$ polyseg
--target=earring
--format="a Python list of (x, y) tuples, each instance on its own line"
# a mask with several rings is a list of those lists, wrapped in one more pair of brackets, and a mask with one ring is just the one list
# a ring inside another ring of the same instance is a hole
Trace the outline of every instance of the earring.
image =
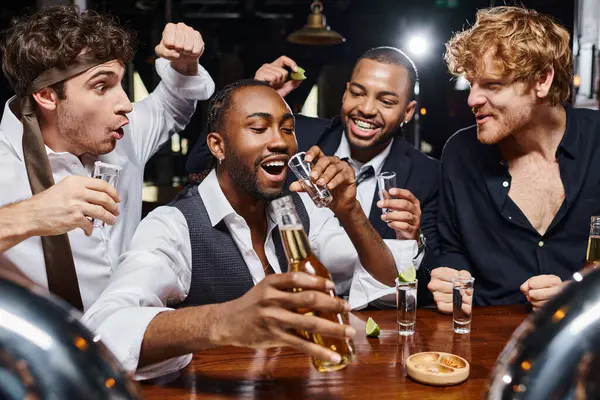
[(219, 164), (223, 164), (222, 163), (224, 159), (225, 158), (219, 158)]

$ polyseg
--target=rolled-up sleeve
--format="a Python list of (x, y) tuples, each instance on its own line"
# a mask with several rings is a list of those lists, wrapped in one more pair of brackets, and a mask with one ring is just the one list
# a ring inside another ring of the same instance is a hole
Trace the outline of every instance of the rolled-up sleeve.
[(178, 303), (184, 300), (188, 294), (191, 280), (191, 249), (187, 224), (184, 216), (174, 207), (159, 207), (140, 223), (127, 252), (122, 255), (118, 266), (111, 277), (106, 288), (96, 302), (88, 309), (83, 318), (84, 324), (101, 336), (102, 340), (122, 364), (125, 369), (132, 372), (137, 370), (137, 379), (149, 379), (179, 370), (190, 362), (191, 355), (182, 356), (137, 369), (141, 347), (147, 327), (157, 314), (170, 311), (169, 304)]
[(157, 363), (138, 368), (141, 345), (147, 327), (155, 316), (162, 312), (171, 310), (170, 308), (158, 307), (128, 307), (115, 310), (95, 331), (99, 334), (103, 342), (113, 353), (121, 363), (125, 371), (135, 372), (135, 378), (139, 380), (152, 379), (177, 371), (185, 367), (192, 360), (192, 354), (170, 359)]
[[(358, 260), (355, 269), (349, 296), (349, 302), (352, 309), (357, 310), (364, 308), (371, 303), (376, 301), (378, 306), (395, 307), (395, 287), (386, 285), (380, 282), (370, 275), (364, 268)], [(404, 240), (384, 239), (385, 243), (390, 250), (394, 259), (398, 273), (403, 271), (413, 265), (413, 259), (418, 251), (418, 246), (416, 240)]]
[(137, 161), (143, 165), (160, 147), (172, 135), (183, 130), (190, 121), (196, 109), (197, 100), (208, 100), (215, 90), (214, 82), (206, 70), (200, 64), (198, 74), (194, 76), (189, 76), (181, 74), (172, 68), (169, 61), (158, 58), (155, 63), (156, 70), (162, 81), (149, 96), (133, 105), (133, 110), (128, 116), (131, 125), (125, 127), (131, 135), (131, 139), (137, 156)]
[(170, 61), (160, 58), (156, 60), (156, 70), (161, 78), (162, 82), (166, 85), (169, 90), (183, 98), (195, 100), (207, 100), (215, 92), (215, 84), (210, 75), (202, 65), (198, 65), (198, 74), (191, 76), (182, 74), (170, 67)]

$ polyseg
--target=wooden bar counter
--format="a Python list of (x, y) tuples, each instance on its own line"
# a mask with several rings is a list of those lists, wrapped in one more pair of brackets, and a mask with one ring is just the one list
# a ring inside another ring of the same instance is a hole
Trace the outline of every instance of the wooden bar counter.
[[(471, 334), (459, 335), (452, 333), (452, 315), (443, 315), (432, 309), (418, 309), (417, 314), (416, 333), (410, 337), (398, 337), (395, 310), (354, 312), (350, 316), (350, 323), (358, 330), (354, 341), (356, 352), (354, 362), (344, 370), (325, 374), (319, 373), (312, 367), (309, 357), (287, 348), (264, 350), (255, 350), (227, 347), (197, 353), (188, 367), (176, 376), (168, 377), (161, 382), (145, 383), (141, 387), (145, 399), (307, 399), (314, 400), (337, 399), (457, 399), (461, 400), (480, 399), (496, 359), (516, 328), (527, 317), (526, 306), (474, 307)], [(434, 387), (420, 384), (408, 378), (403, 363), (409, 355), (424, 351), (439, 351), (457, 354), (469, 361), (471, 365), (470, 377), (464, 383), (450, 387)], [(381, 328), (380, 338), (366, 338), (365, 333), (366, 320), (369, 316), (374, 318)]]

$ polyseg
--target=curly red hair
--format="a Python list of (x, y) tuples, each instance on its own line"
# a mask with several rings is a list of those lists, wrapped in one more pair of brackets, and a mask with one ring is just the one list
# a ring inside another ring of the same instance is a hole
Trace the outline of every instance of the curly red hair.
[(573, 58), (569, 42), (570, 38), (568, 31), (551, 17), (526, 8), (504, 6), (482, 9), (477, 12), (475, 25), (454, 35), (446, 44), (445, 60), (451, 73), (456, 76), (465, 75), (467, 79), (471, 80), (485, 71), (484, 55), (490, 50), (494, 52), (494, 63), (491, 67), (494, 74), (501, 76), (512, 74), (515, 81), (534, 82), (541, 78), (552, 67), (554, 71), (554, 79), (547, 98), (552, 107), (568, 99), (572, 80), (572, 70)]

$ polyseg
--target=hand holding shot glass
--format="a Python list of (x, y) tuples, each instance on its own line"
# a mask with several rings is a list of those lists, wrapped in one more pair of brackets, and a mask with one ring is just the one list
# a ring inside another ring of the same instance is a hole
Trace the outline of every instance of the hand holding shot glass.
[(456, 276), (452, 278), (452, 284), (453, 292), (452, 296), (453, 300), (453, 328), (455, 333), (462, 334), (470, 333), (471, 329), (473, 295), (475, 278), (463, 276)]
[[(394, 197), (389, 193), (390, 189), (397, 187), (396, 186), (396, 172), (383, 172), (377, 176), (378, 193), (380, 200), (391, 199)], [(382, 208), (382, 213), (387, 213), (393, 210), (386, 208)]]
[(311, 162), (304, 161), (307, 152), (299, 152), (290, 158), (288, 165), (290, 169), (294, 174), (302, 186), (309, 195), (317, 207), (326, 207), (334, 199), (328, 189), (324, 187), (320, 187), (312, 181), (310, 175), (313, 166)]
[[(118, 179), (122, 167), (116, 165), (105, 163), (100, 161), (96, 161), (94, 165), (94, 172), (92, 177), (96, 179), (100, 179), (108, 183), (114, 187), (116, 187)], [(97, 219), (92, 219), (93, 227), (98, 228), (105, 227), (105, 222)]]
[(382, 209), (381, 219), (386, 222), (388, 226), (396, 232), (396, 239), (401, 240), (411, 239), (417, 240), (420, 234), (421, 223), (420, 223), (422, 212), (419, 201), (412, 192), (406, 189), (397, 187), (396, 176), (396, 172), (387, 172), (383, 171), (377, 177), (377, 183), (379, 199), (377, 206)]

